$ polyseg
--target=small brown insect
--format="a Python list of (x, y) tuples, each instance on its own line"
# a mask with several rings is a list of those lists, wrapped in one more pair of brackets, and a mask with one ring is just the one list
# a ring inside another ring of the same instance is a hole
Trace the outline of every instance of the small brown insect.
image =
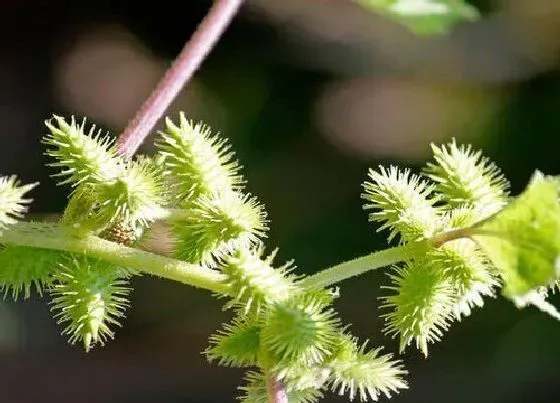
[(123, 245), (130, 246), (137, 240), (137, 235), (135, 230), (129, 226), (121, 222), (119, 222), (114, 224), (107, 229), (102, 233), (102, 237), (106, 239)]

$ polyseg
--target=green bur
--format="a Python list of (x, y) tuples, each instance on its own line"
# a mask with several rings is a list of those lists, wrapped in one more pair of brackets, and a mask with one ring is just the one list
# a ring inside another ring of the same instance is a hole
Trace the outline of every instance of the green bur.
[(97, 343), (103, 345), (107, 339), (111, 339), (115, 336), (110, 327), (119, 326), (119, 320), (124, 316), (124, 312), (128, 305), (128, 296), (130, 289), (128, 280), (130, 273), (126, 270), (101, 260), (90, 259), (84, 256), (78, 257), (74, 256), (61, 265), (59, 270), (54, 276), (54, 284), (51, 288), (52, 302), (51, 310), (56, 312), (54, 316), (60, 324), (66, 324), (62, 333), (68, 335), (71, 345), (81, 340), (87, 352)]
[(473, 229), (473, 237), (497, 268), (504, 282), (503, 295), (522, 305), (526, 305), (522, 301), (527, 295), (537, 292), (540, 287), (547, 287), (559, 276), (560, 262), (560, 211), (559, 194), (560, 178), (547, 176), (537, 171), (533, 176), (525, 191), (516, 199), (501, 211)]

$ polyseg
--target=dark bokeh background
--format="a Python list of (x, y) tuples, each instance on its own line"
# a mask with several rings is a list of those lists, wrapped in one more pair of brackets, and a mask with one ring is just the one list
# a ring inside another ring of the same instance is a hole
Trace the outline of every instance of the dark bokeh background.
[[(280, 247), (279, 262), (295, 258), (299, 271), (308, 273), (386, 246), (361, 209), (360, 186), (370, 165), (397, 163), (417, 170), (429, 156), (429, 142), (443, 142), (453, 137), (482, 148), (510, 177), (514, 194), (520, 191), (536, 167), (550, 174), (560, 174), (560, 75), (557, 68), (560, 45), (560, 3), (556, 0), (512, 0), (475, 2), (486, 13), (482, 22), (457, 28), (446, 38), (420, 39), (345, 0), (250, 0), (194, 80), (170, 109), (171, 117), (183, 109), (190, 118), (202, 119), (229, 138), (244, 166), (250, 189), (266, 204), (272, 222), (268, 245)], [(43, 1), (2, 2), (0, 13), (0, 173), (17, 175), (25, 182), (40, 180), (41, 185), (34, 193), (33, 214), (60, 214), (68, 189), (55, 187), (42, 153), (43, 120), (53, 114), (84, 116), (112, 133), (120, 132), (209, 8), (208, 1), (110, 2), (85, 0), (77, 2)], [(34, 297), (24, 303), (0, 303), (0, 401), (9, 403), (212, 402), (232, 401), (243, 372), (209, 365), (201, 354), (208, 337), (228, 315), (208, 293), (145, 276), (136, 280), (132, 307), (115, 340), (88, 354), (66, 343), (49, 312), (47, 302)], [(403, 403), (476, 402), (558, 402), (560, 324), (533, 309), (519, 310), (500, 297), (450, 329), (441, 343), (433, 346), (428, 360), (412, 349), (403, 356), (409, 370), (410, 389), (390, 400)], [(378, 297), (387, 277), (380, 271), (343, 283), (338, 307), (346, 323), (353, 323), (353, 332), (396, 352), (397, 343), (382, 336)], [(324, 401), (340, 401), (329, 395)]]

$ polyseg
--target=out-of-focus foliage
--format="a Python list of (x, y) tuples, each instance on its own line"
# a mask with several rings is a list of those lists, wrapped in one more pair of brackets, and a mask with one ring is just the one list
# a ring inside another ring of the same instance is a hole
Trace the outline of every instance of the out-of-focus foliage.
[(360, 3), (376, 12), (386, 15), (390, 18), (400, 22), (405, 25), (414, 32), (420, 34), (442, 34), (447, 32), (454, 26), (459, 23), (463, 22), (476, 21), (479, 17), (479, 13), (474, 7), (461, 0), (356, 0)]

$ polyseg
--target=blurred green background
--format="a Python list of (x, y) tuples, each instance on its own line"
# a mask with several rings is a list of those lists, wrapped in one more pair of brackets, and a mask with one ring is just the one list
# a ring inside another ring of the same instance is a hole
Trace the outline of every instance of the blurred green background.
[[(471, 2), (485, 13), (482, 21), (458, 26), (447, 37), (417, 38), (400, 26), (345, 0), (248, 0), (235, 22), (168, 113), (175, 118), (181, 110), (194, 119), (202, 119), (229, 139), (243, 165), (249, 188), (267, 207), (271, 221), (268, 248), (280, 247), (277, 263), (294, 258), (300, 273), (309, 273), (386, 246), (384, 234), (376, 233), (360, 206), (361, 184), (370, 165), (397, 164), (417, 169), (429, 159), (429, 143), (456, 139), (482, 149), (511, 179), (513, 194), (521, 191), (535, 168), (550, 174), (560, 174), (560, 2), (556, 0), (512, 0)], [(39, 139), (46, 132), (42, 122), (52, 114), (87, 116), (98, 126), (115, 134), (122, 130), (208, 10), (210, 1), (151, 2), (86, 1), (41, 1), (4, 2), (0, 7), (0, 173), (17, 175), (25, 182), (40, 180), (31, 213), (36, 217), (60, 213), (69, 189), (54, 186)], [(131, 309), (115, 340), (89, 353), (66, 343), (50, 314), (47, 300), (34, 297), (24, 302), (0, 303), (0, 401), (60, 403), (233, 402), (243, 371), (213, 367), (201, 354), (210, 335), (228, 315), (208, 293), (146, 276), (135, 280)], [(560, 375), (556, 367), (560, 353), (560, 324), (534, 309), (518, 310), (509, 302), (501, 298), (489, 300), (469, 317), (454, 325), (439, 344), (433, 346), (427, 361), (413, 348), (402, 356), (409, 371), (410, 389), (390, 400), (397, 403), (557, 402)], [(378, 299), (387, 283), (386, 269), (342, 283), (338, 309), (355, 334), (396, 353), (398, 343), (383, 336)], [(328, 395), (324, 401), (347, 401)], [(560, 298), (553, 296), (551, 301), (560, 307)], [(142, 151), (152, 152), (149, 141)]]

